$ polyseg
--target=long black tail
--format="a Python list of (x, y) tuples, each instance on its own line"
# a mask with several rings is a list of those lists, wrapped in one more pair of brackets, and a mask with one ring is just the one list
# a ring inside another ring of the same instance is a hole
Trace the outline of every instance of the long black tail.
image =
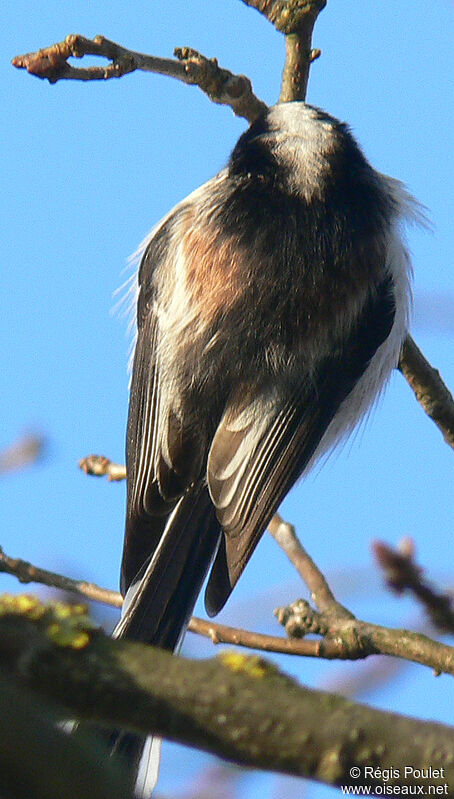
[[(141, 641), (173, 651), (178, 648), (184, 635), (196, 601), (219, 544), (220, 528), (206, 486), (199, 486), (191, 489), (180, 501), (168, 519), (159, 544), (148, 563), (131, 586), (126, 595), (121, 619), (114, 632), (114, 637)], [(156, 781), (158, 772), (160, 743), (158, 739), (147, 739), (134, 734), (116, 730), (103, 732), (112, 756), (123, 759), (134, 776), (136, 795), (148, 799)]]

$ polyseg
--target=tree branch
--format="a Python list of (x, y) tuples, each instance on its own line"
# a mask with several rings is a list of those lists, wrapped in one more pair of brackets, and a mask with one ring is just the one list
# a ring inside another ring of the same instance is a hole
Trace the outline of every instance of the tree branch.
[[(320, 641), (309, 641), (291, 640), (276, 636), (270, 636), (239, 629), (193, 617), (187, 630), (210, 639), (213, 644), (226, 643), (269, 652), (312, 657), (344, 657), (341, 648), (332, 641), (326, 646)], [(75, 595), (83, 599), (102, 603), (120, 609), (124, 600), (119, 592), (105, 589), (93, 583), (81, 580), (76, 580), (36, 566), (18, 558), (11, 558), (0, 549), (0, 573), (6, 573), (16, 577), (23, 584), (32, 582), (46, 585)]]
[(298, 31), (287, 35), (285, 40), (286, 44), (286, 58), (282, 76), (280, 102), (286, 102), (298, 100), (305, 100), (307, 91), (310, 67), (313, 61), (320, 57), (322, 51), (311, 48), (313, 27), (316, 19), (308, 15), (308, 23)]
[(332, 613), (339, 617), (354, 618), (350, 612), (337, 602), (324, 576), (302, 545), (296, 534), (294, 526), (284, 521), (277, 512), (268, 524), (268, 530), (296, 568), (309, 590), (313, 601), (320, 611)]
[(43, 455), (46, 443), (45, 439), (42, 435), (34, 434), (25, 434), (7, 447), (0, 451), (0, 474), (9, 472), (19, 470), (38, 461)]
[(292, 33), (299, 27), (305, 24), (308, 16), (314, 16), (316, 20), (318, 15), (327, 4), (327, 0), (241, 0), (244, 4), (257, 10), (264, 16), (274, 25), (276, 29), (285, 34)]
[(376, 559), (384, 574), (387, 584), (394, 592), (401, 594), (406, 591), (411, 592), (421, 603), (425, 609), (433, 625), (441, 631), (454, 633), (454, 596), (447, 592), (438, 591), (423, 579), (423, 569), (416, 564), (415, 557), (415, 548), (411, 539), (404, 539), (398, 549), (393, 549), (383, 542), (377, 541), (373, 543), (373, 549)]
[[(198, 85), (213, 102), (229, 105), (236, 115), (243, 117), (251, 123), (266, 111), (267, 105), (253, 94), (250, 80), (246, 76), (233, 74), (219, 66), (216, 59), (209, 59), (189, 47), (175, 50), (176, 60), (159, 58), (129, 50), (99, 35), (92, 40), (78, 35), (69, 35), (64, 41), (42, 49), (37, 52), (15, 57), (12, 61), (13, 65), (41, 78), (46, 78), (52, 83), (62, 79), (97, 80), (118, 77), (136, 70), (142, 70), (170, 76), (192, 85)], [(321, 52), (310, 47), (313, 28), (318, 15), (326, 4), (326, 0), (241, 0), (247, 5), (256, 9), (286, 35), (286, 56), (280, 101), (301, 100), (305, 98), (310, 65)], [(432, 368), (409, 335), (403, 346), (399, 367), (423, 408), (439, 428), (448, 444), (454, 448), (454, 401), (437, 370)], [(87, 54), (104, 56), (112, 62), (104, 67), (76, 68), (67, 63), (71, 56), (81, 58)], [(110, 479), (120, 479), (111, 475)]]
[[(382, 775), (374, 769), (390, 769), (389, 785), (427, 785), (427, 781), (414, 770), (430, 766), (435, 769), (431, 782), (437, 785), (454, 786), (454, 730), (448, 727), (379, 711), (334, 695), (306, 689), (260, 658), (226, 652), (218, 658), (207, 660), (189, 660), (138, 643), (113, 640), (87, 626), (87, 641), (83, 647), (74, 647), (70, 638), (57, 635), (64, 614), (38, 604), (30, 608), (23, 597), (18, 597), (16, 608), (11, 602), (0, 603), (0, 662), (4, 673), (13, 676), (16, 682), (60, 703), (68, 713), (80, 719), (147, 734), (154, 732), (164, 737), (193, 746), (245, 765), (314, 779), (333, 785), (351, 784), (352, 767), (361, 767), (356, 783), (374, 788), (382, 784)], [(444, 789), (445, 795), (453, 796), (453, 788)]]
[(115, 463), (105, 456), (92, 454), (81, 459), (78, 464), (80, 469), (87, 475), (101, 477), (106, 475), (109, 481), (121, 481), (127, 479), (127, 474), (126, 465)]
[(288, 102), (296, 100), (304, 100), (306, 96), (310, 65), (320, 54), (320, 50), (313, 50), (311, 45), (313, 28), (319, 14), (326, 5), (327, 0), (242, 0), (245, 4), (256, 9), (272, 23), (276, 29), (285, 34), (286, 50), (286, 58), (282, 78), (280, 102)]
[(8, 680), (3, 673), (0, 677), (0, 729), (1, 799), (134, 799), (129, 778), (114, 760), (106, 758), (98, 739), (86, 730), (68, 745), (68, 735), (57, 725), (61, 712), (57, 714), (55, 705), (38, 698), (34, 692), (17, 686), (17, 680)]
[(442, 379), (438, 370), (432, 367), (411, 337), (408, 335), (403, 346), (398, 367), (412, 389), (417, 400), (427, 414), (438, 427), (447, 443), (454, 449), (454, 399)]
[[(316, 613), (305, 600), (298, 600), (291, 605), (277, 610), (275, 614), (290, 638), (286, 639), (231, 627), (194, 617), (190, 621), (188, 630), (208, 638), (215, 644), (226, 643), (263, 651), (299, 656), (329, 659), (353, 660), (364, 659), (373, 654), (389, 655), (426, 666), (440, 673), (454, 674), (454, 649), (431, 639), (424, 635), (402, 629), (394, 629), (371, 624), (355, 618), (351, 613), (336, 602), (323, 613)], [(92, 583), (74, 580), (39, 568), (19, 559), (10, 558), (0, 550), (0, 571), (16, 576), (22, 582), (38, 582), (73, 593), (81, 597), (121, 608), (122, 598), (119, 593), (106, 590)], [(321, 640), (298, 640), (308, 634), (322, 636)]]
[[(252, 122), (266, 110), (266, 105), (254, 95), (250, 81), (245, 75), (235, 75), (229, 71), (220, 67), (216, 59), (209, 59), (191, 48), (185, 47), (175, 49), (176, 60), (161, 58), (132, 51), (101, 36), (97, 36), (92, 40), (76, 34), (70, 34), (64, 41), (25, 55), (17, 56), (11, 61), (14, 67), (26, 69), (29, 73), (53, 83), (63, 79), (89, 81), (117, 78), (137, 70), (147, 71), (172, 77), (191, 85), (197, 85), (213, 102), (230, 106), (235, 114)], [(67, 63), (70, 57), (81, 58), (86, 55), (103, 56), (112, 62), (107, 66), (99, 67), (77, 68)]]
[(23, 584), (34, 582), (58, 589), (62, 591), (72, 593), (82, 598), (121, 608), (123, 599), (120, 593), (102, 588), (93, 583), (81, 580), (76, 580), (36, 566), (24, 560), (9, 557), (0, 547), (0, 573), (6, 573), (16, 577)]
[(285, 628), (288, 635), (295, 637), (302, 637), (308, 634), (324, 635), (320, 657), (332, 659), (328, 649), (323, 648), (333, 641), (337, 649), (337, 658), (350, 659), (363, 659), (372, 654), (389, 655), (430, 667), (438, 674), (445, 673), (454, 676), (454, 648), (440, 643), (422, 634), (402, 629), (396, 629), (368, 623), (353, 617), (350, 621), (314, 611), (305, 600), (300, 599), (286, 607), (277, 609), (276, 613), (278, 620)]

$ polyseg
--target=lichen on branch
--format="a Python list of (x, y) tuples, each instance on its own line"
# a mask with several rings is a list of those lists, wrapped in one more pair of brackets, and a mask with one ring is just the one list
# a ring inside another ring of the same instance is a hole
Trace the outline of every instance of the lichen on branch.
[[(144, 733), (154, 732), (175, 741), (185, 743), (245, 765), (314, 779), (334, 785), (349, 784), (349, 768), (370, 766), (391, 769), (390, 785), (405, 785), (404, 766), (422, 769), (430, 765), (442, 770), (443, 776), (432, 781), (437, 785), (454, 785), (454, 729), (438, 724), (418, 721), (351, 702), (335, 695), (307, 689), (261, 658), (231, 653), (207, 660), (190, 660), (138, 643), (111, 639), (97, 630), (92, 631), (89, 642), (82, 648), (58, 645), (48, 634), (41, 618), (35, 618), (25, 609), (23, 614), (16, 608), (14, 612), (0, 614), (0, 666), (4, 675), (13, 676), (17, 684), (59, 704), (75, 718)], [(373, 788), (382, 781), (371, 773), (361, 781)], [(411, 784), (425, 785), (423, 778), (415, 777)]]

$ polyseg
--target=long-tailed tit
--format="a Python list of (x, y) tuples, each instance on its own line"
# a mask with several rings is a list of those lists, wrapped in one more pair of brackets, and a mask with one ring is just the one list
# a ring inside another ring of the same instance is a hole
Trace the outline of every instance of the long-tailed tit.
[(224, 605), (271, 518), (292, 486), (318, 459), (354, 428), (379, 394), (397, 361), (407, 326), (409, 302), (409, 259), (399, 230), (403, 218), (413, 213), (410, 199), (399, 182), (379, 174), (368, 163), (346, 125), (301, 101), (271, 107), (237, 142), (226, 168), (174, 208), (152, 231), (141, 247), (136, 287), (137, 321), (127, 438), (128, 499), (122, 577), (125, 609), (116, 633), (173, 650), (178, 645), (211, 564), (205, 599), (208, 614), (215, 615)]

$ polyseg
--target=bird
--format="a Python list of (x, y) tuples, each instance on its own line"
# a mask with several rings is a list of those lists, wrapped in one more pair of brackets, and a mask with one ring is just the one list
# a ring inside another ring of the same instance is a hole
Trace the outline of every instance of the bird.
[[(408, 326), (411, 301), (411, 264), (403, 232), (404, 222), (417, 218), (418, 207), (401, 182), (377, 172), (369, 163), (348, 126), (317, 107), (296, 100), (269, 107), (239, 138), (224, 169), (173, 208), (153, 229), (139, 249), (137, 270), (132, 287), (135, 328), (126, 447), (127, 473), (127, 505), (121, 583), (125, 606), (115, 636), (138, 640), (172, 651), (178, 649), (206, 576), (205, 606), (210, 617), (222, 610), (274, 513), (294, 484), (356, 427), (379, 396), (396, 364)], [(116, 732), (111, 743), (137, 764), (144, 742), (137, 736)], [(149, 794), (151, 782), (143, 780), (142, 796)]]

